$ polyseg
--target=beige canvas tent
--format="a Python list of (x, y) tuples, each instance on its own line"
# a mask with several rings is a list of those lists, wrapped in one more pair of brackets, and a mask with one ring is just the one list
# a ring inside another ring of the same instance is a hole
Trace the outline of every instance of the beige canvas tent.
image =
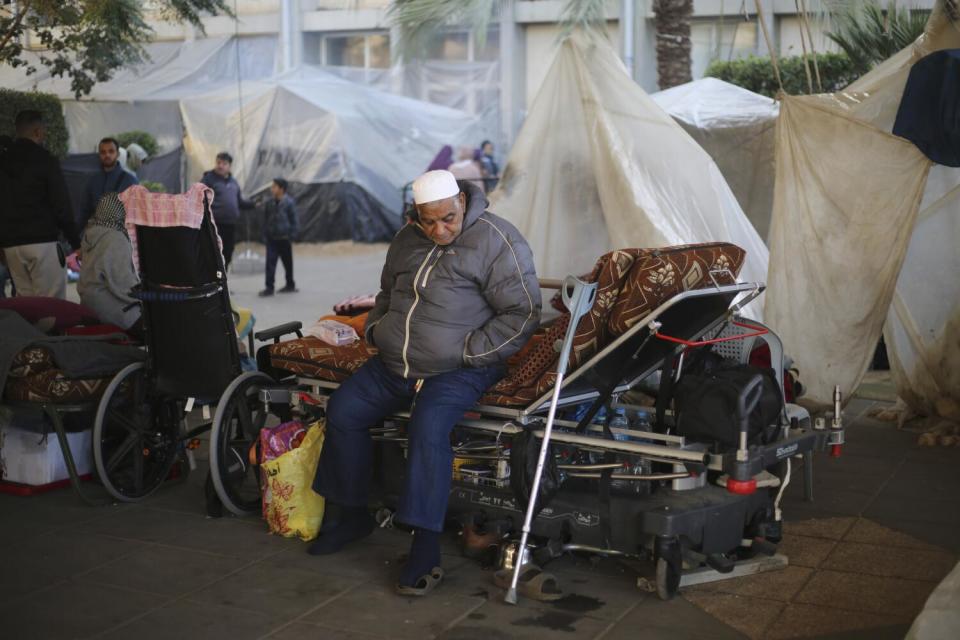
[(841, 92), (815, 96), (784, 98), (777, 130), (777, 173), (770, 241), (771, 265), (765, 313), (767, 321), (778, 331), (807, 376), (808, 393), (814, 400), (829, 402), (835, 383), (847, 394), (857, 388), (868, 366), (874, 346), (883, 328), (899, 395), (920, 411), (932, 412), (937, 402), (950, 398), (960, 402), (960, 281), (960, 171), (932, 165), (911, 143), (890, 134), (911, 64), (935, 50), (960, 47), (960, 26), (938, 1), (922, 38)]
[(563, 41), (534, 101), (505, 166), (499, 188), (492, 196), (492, 210), (512, 221), (530, 242), (540, 275), (555, 277), (588, 271), (598, 256), (614, 248), (659, 246), (708, 241), (730, 241), (746, 249), (747, 256), (741, 279), (764, 282), (769, 252), (742, 210), (715, 163), (684, 130), (632, 81), (610, 44), (578, 33)]
[(714, 160), (747, 216), (765, 242), (769, 232), (774, 186), (774, 131), (780, 105), (774, 100), (715, 78), (703, 78), (652, 94), (651, 98), (678, 123)]

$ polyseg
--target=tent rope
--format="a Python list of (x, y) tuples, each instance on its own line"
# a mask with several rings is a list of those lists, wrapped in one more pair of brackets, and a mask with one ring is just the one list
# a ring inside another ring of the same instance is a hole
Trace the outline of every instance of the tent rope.
[[(800, 33), (801, 47), (805, 73), (808, 89), (808, 94), (813, 94), (813, 84), (806, 43), (807, 35), (803, 27), (803, 18), (800, 17), (801, 24)], [(794, 0), (796, 11), (798, 15), (802, 16), (799, 0)]]
[(761, 4), (760, 0), (753, 0), (757, 10), (757, 14), (761, 27), (762, 32), (769, 52), (776, 79), (781, 93), (784, 89), (776, 53), (768, 30), (766, 25), (764, 13)]
[(823, 89), (818, 60), (808, 17), (808, 11), (806, 7), (806, 0), (800, 0), (802, 27), (806, 28), (807, 38), (810, 43), (811, 52), (818, 92), (822, 93)]

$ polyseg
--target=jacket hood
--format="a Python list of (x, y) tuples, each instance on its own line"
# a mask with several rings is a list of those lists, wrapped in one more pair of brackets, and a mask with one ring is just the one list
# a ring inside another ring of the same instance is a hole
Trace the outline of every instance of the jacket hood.
[(459, 180), (457, 182), (461, 190), (466, 196), (466, 211), (464, 217), (463, 230), (465, 230), (474, 224), (485, 211), (489, 203), (483, 190), (471, 182), (467, 181)]

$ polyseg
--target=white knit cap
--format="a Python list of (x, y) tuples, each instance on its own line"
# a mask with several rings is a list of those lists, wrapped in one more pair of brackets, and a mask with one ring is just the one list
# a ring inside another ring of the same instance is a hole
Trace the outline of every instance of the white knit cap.
[(446, 170), (433, 170), (423, 174), (414, 181), (412, 187), (414, 202), (418, 205), (454, 197), (460, 193), (460, 189), (453, 174)]

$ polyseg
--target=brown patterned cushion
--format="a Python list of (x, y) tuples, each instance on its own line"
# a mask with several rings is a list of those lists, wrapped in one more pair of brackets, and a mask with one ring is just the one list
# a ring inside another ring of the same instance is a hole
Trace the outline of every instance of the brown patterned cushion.
[[(683, 245), (652, 251), (636, 263), (625, 282), (622, 290), (610, 314), (608, 328), (612, 337), (620, 336), (664, 302), (683, 291), (711, 286), (714, 279), (720, 284), (734, 284), (745, 257), (745, 250), (728, 243), (710, 243), (706, 244)], [(713, 278), (709, 277), (711, 271), (715, 271)]]
[(377, 349), (361, 339), (349, 345), (339, 346), (332, 346), (315, 337), (309, 336), (269, 346), (272, 366), (293, 373), (335, 382), (343, 382), (372, 356), (377, 353)]
[(103, 378), (71, 379), (65, 378), (61, 371), (54, 369), (47, 369), (30, 375), (15, 377), (9, 375), (4, 391), (4, 398), (8, 401), (31, 402), (41, 402), (63, 404), (92, 402), (100, 398), (113, 376)]
[(24, 378), (38, 373), (56, 369), (57, 366), (54, 360), (52, 352), (41, 346), (35, 346), (23, 349), (14, 356), (8, 374), (10, 378)]
[[(584, 279), (588, 282), (596, 282), (598, 286), (595, 303), (590, 312), (581, 319), (574, 337), (568, 368), (572, 370), (590, 358), (606, 340), (607, 317), (634, 262), (645, 250), (626, 249), (611, 252), (601, 257), (590, 274)], [(556, 343), (565, 335), (570, 319), (569, 313), (564, 313), (547, 330), (541, 342), (532, 350), (521, 364), (509, 371), (508, 375), (494, 386), (487, 394), (487, 399), (514, 396), (525, 388), (534, 394), (540, 380), (548, 380), (551, 372), (555, 375), (557, 358)]]
[[(611, 339), (620, 335), (666, 300), (681, 291), (713, 285), (709, 274), (711, 270), (728, 269), (734, 280), (742, 265), (745, 254), (743, 250), (729, 243), (709, 243), (653, 249), (626, 249), (612, 252), (601, 257), (587, 281), (598, 282), (597, 296), (592, 311), (582, 318), (576, 332), (568, 368), (570, 373), (603, 348)], [(528, 358), (537, 360), (522, 363), (489, 391), (482, 399), (481, 403), (505, 406), (526, 406), (550, 390), (556, 382), (558, 355), (554, 346), (563, 336), (569, 321), (569, 314), (565, 314), (551, 327), (541, 344)], [(725, 284), (734, 282), (729, 274), (714, 274), (718, 282)]]

